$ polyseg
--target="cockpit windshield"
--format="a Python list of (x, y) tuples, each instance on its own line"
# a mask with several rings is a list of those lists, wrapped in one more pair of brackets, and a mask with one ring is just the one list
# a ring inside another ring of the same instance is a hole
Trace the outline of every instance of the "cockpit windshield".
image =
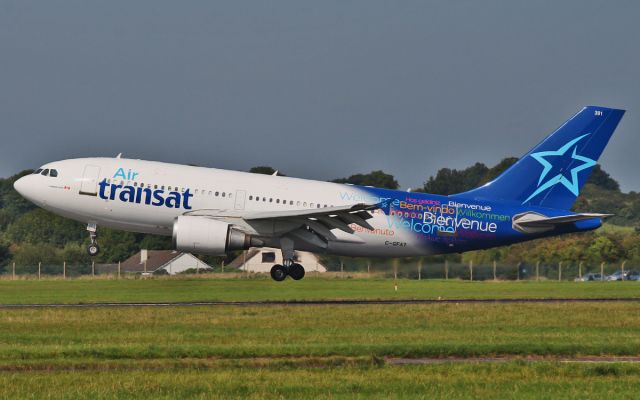
[(58, 172), (56, 169), (52, 169), (46, 168), (47, 169), (40, 168), (33, 172), (33, 174), (37, 174), (45, 176), (53, 177), (57, 177), (58, 176)]

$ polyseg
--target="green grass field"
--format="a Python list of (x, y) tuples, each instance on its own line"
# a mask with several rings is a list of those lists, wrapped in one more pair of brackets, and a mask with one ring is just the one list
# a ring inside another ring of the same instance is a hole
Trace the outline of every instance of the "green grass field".
[(394, 291), (394, 281), (390, 279), (325, 279), (319, 278), (294, 281), (275, 282), (268, 279), (213, 279), (193, 278), (161, 279), (136, 279), (108, 280), (104, 279), (32, 280), (0, 280), (0, 304), (25, 303), (84, 303), (109, 302), (230, 301), (289, 300), (358, 299), (439, 299), (566, 298), (640, 298), (640, 282), (601, 282), (509, 281), (495, 282), (491, 281), (475, 282), (456, 280), (416, 280), (402, 279), (398, 281), (398, 291)]
[[(640, 363), (567, 363), (554, 359), (560, 356), (640, 356), (640, 302), (605, 302), (601, 303), (454, 303), (371, 305), (335, 305), (96, 308), (40, 308), (0, 309), (0, 398), (89, 398), (93, 399), (162, 398), (328, 398), (519, 398), (638, 398)], [(0, 281), (1, 303), (128, 301), (154, 301), (379, 298), (638, 297), (639, 282), (608, 283), (400, 281), (397, 294), (391, 280), (368, 280), (316, 279), (278, 284), (267, 280), (150, 279), (138, 280)], [(496, 363), (457, 362), (423, 365), (391, 365), (389, 357), (446, 359), (477, 357), (501, 357), (514, 360)]]

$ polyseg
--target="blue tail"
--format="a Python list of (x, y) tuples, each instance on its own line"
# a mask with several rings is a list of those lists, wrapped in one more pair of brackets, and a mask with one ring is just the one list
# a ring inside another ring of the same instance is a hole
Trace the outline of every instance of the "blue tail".
[(494, 180), (481, 187), (456, 195), (465, 198), (513, 202), (526, 205), (569, 210), (573, 204), (615, 129), (624, 114), (623, 110), (592, 106), (584, 108)]

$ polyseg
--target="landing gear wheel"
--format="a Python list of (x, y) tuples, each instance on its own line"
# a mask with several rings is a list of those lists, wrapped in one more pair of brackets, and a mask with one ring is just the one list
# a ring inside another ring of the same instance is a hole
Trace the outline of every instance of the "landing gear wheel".
[(298, 280), (302, 279), (305, 275), (305, 271), (304, 267), (300, 264), (296, 263), (293, 263), (289, 268), (289, 275), (292, 279), (297, 280)]
[(287, 272), (286, 268), (281, 265), (277, 264), (272, 267), (270, 272), (272, 279), (279, 282), (285, 280), (287, 276)]
[(90, 244), (87, 249), (89, 255), (92, 256), (92, 257), (97, 255), (100, 251), (100, 249), (98, 245), (94, 243), (92, 244)]

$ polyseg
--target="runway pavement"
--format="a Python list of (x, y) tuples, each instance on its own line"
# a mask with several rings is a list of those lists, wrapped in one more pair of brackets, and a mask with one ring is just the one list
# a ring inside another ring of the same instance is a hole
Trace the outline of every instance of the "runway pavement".
[(227, 301), (161, 302), (107, 302), (85, 303), (60, 303), (0, 304), (0, 309), (29, 308), (98, 308), (121, 307), (186, 307), (215, 306), (255, 306), (274, 307), (291, 306), (358, 305), (405, 305), (428, 304), (455, 303), (486, 304), (529, 303), (589, 303), (612, 302), (640, 302), (640, 298), (513, 298), (507, 299), (502, 298), (498, 299), (443, 299), (389, 300), (319, 300), (289, 301)]

